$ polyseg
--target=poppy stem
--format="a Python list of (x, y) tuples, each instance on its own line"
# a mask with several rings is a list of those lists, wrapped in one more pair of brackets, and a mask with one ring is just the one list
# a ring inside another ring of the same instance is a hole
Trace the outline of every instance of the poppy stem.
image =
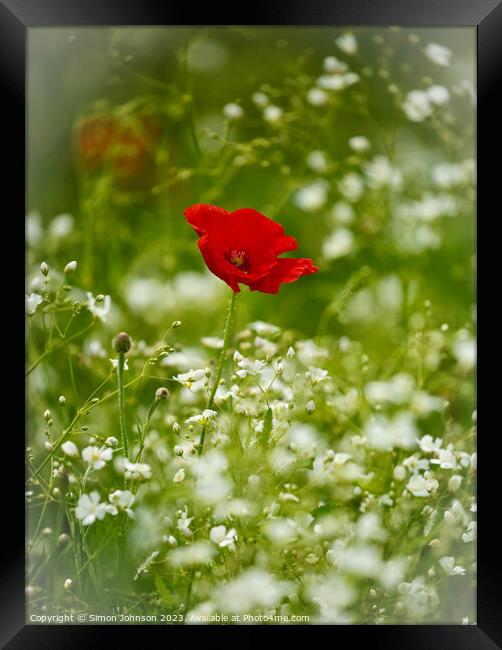
[[(224, 328), (223, 343), (218, 360), (214, 381), (211, 390), (207, 406), (207, 410), (212, 408), (217, 389), (220, 383), (227, 351), (229, 344), (234, 321), (236, 300), (237, 293), (232, 291), (232, 293), (227, 311), (227, 315)], [(206, 432), (206, 425), (204, 425), (202, 429), (199, 444), (198, 455), (202, 455)]]

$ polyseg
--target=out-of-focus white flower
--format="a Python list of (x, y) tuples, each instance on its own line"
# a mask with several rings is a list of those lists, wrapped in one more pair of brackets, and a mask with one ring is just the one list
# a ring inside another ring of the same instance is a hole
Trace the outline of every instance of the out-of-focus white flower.
[(74, 225), (74, 219), (72, 215), (68, 214), (62, 214), (55, 217), (50, 223), (48, 227), (48, 234), (50, 238), (57, 239), (63, 239), (67, 237), (72, 232)]
[(413, 447), (417, 439), (417, 430), (413, 416), (409, 411), (402, 411), (397, 413), (390, 419), (382, 415), (379, 415), (371, 419), (365, 426), (365, 433), (370, 447), (383, 450), (388, 450), (394, 447), (398, 447), (406, 449)]
[(268, 105), (269, 101), (268, 97), (265, 93), (261, 92), (255, 92), (252, 96), (252, 100), (258, 107), (263, 108)]
[(263, 112), (263, 116), (264, 120), (273, 125), (274, 125), (280, 122), (283, 116), (283, 110), (277, 106), (273, 105), (267, 105)]
[(349, 33), (345, 33), (335, 39), (336, 45), (345, 53), (351, 55), (356, 53), (358, 48), (357, 40), (353, 34)]
[(328, 73), (345, 72), (347, 69), (347, 64), (333, 56), (327, 56), (323, 62), (323, 66), (324, 70)]
[(237, 541), (238, 537), (235, 528), (233, 528), (227, 531), (225, 525), (221, 525), (212, 528), (210, 532), (210, 538), (212, 542), (216, 544), (221, 548), (227, 548), (232, 551), (236, 550), (235, 542)]
[(453, 344), (453, 353), (458, 362), (464, 369), (469, 370), (475, 366), (476, 360), (476, 344), (474, 338), (472, 338), (466, 330), (461, 330), (457, 335)]
[(328, 186), (325, 180), (319, 179), (297, 190), (293, 197), (293, 203), (300, 209), (306, 212), (315, 212), (325, 205), (328, 195)]
[(177, 483), (179, 482), (183, 482), (185, 478), (185, 470), (182, 468), (180, 468), (175, 474), (173, 478), (173, 482)]
[(182, 566), (190, 566), (208, 564), (214, 556), (214, 551), (208, 542), (201, 540), (189, 544), (183, 547), (174, 549), (168, 556), (168, 560), (172, 565), (177, 567)]
[(185, 373), (181, 373), (172, 378), (182, 384), (187, 388), (191, 388), (192, 384), (199, 381), (204, 379), (206, 376), (205, 369), (198, 369), (194, 370), (192, 369)]
[(237, 104), (232, 102), (227, 104), (223, 108), (223, 113), (226, 118), (230, 120), (237, 120), (243, 117), (244, 112), (241, 106)]
[(217, 414), (217, 412), (211, 409), (205, 409), (201, 414), (197, 414), (185, 420), (185, 424), (193, 424), (191, 423), (205, 425), (210, 422), (213, 421)]
[(307, 159), (307, 164), (309, 168), (316, 172), (321, 173), (325, 172), (328, 167), (328, 162), (326, 154), (324, 151), (316, 150), (308, 154)]
[(36, 293), (32, 293), (29, 295), (25, 295), (25, 310), (26, 314), (30, 316), (34, 314), (37, 308), (43, 301), (43, 297)]
[(86, 345), (86, 352), (90, 357), (95, 358), (106, 358), (106, 351), (100, 341), (96, 340), (91, 340)]
[(361, 197), (364, 191), (364, 183), (361, 177), (355, 173), (349, 173), (342, 179), (338, 185), (339, 190), (344, 197), (346, 199), (351, 202), (357, 202)]
[(201, 343), (205, 346), (211, 349), (221, 349), (223, 346), (223, 339), (216, 337), (202, 337), (201, 339)]
[(306, 379), (313, 385), (316, 385), (324, 380), (332, 379), (328, 374), (328, 371), (321, 368), (315, 367), (309, 367), (308, 371), (305, 374)]
[(434, 43), (428, 43), (424, 51), (425, 54), (429, 60), (436, 64), (444, 67), (449, 66), (451, 61), (452, 53), (450, 49), (444, 46)]
[(421, 122), (431, 115), (433, 111), (430, 99), (426, 92), (419, 90), (413, 90), (408, 92), (402, 105), (402, 107), (407, 117), (414, 122)]
[(192, 534), (190, 527), (193, 517), (188, 517), (188, 509), (186, 505), (183, 511), (181, 511), (177, 520), (177, 526), (182, 535), (189, 538)]
[(150, 479), (152, 474), (152, 470), (149, 464), (142, 463), (132, 463), (126, 458), (123, 463), (123, 467), (125, 472), (125, 477), (129, 479), (139, 480), (142, 479)]
[(451, 556), (445, 556), (439, 559), (439, 563), (448, 575), (463, 575), (467, 571), (463, 567), (459, 565), (455, 565), (455, 558)]
[[(119, 362), (118, 358), (110, 358), (111, 366), (112, 364), (112, 369), (113, 371), (117, 371)], [(123, 370), (125, 371), (129, 369), (128, 366), (128, 360), (124, 358)]]
[(134, 513), (131, 508), (135, 500), (135, 496), (128, 490), (116, 490), (107, 496), (110, 503), (107, 507), (107, 512), (113, 515), (116, 515), (120, 512), (125, 512), (129, 518), (134, 519), (135, 517)]
[(71, 457), (78, 457), (79, 455), (79, 451), (75, 443), (71, 441), (65, 441), (61, 446), (62, 451), (67, 455)]
[(437, 453), (442, 447), (442, 442), (443, 442), (441, 438), (436, 438), (434, 439), (431, 435), (427, 434), (420, 439), (419, 444), (422, 451), (429, 453)]
[(366, 137), (362, 136), (354, 136), (349, 139), (349, 144), (350, 148), (357, 152), (363, 152), (369, 149), (370, 145), (369, 141)]
[(327, 93), (323, 90), (318, 88), (311, 88), (307, 94), (307, 102), (313, 106), (324, 106), (328, 101), (329, 97)]
[(436, 492), (439, 486), (438, 480), (432, 479), (426, 479), (422, 476), (417, 474), (411, 477), (408, 482), (406, 487), (414, 496), (419, 497), (427, 497)]
[(147, 574), (155, 560), (159, 554), (159, 551), (154, 551), (137, 567), (135, 577), (134, 575), (134, 580), (137, 580), (139, 576), (143, 573), (143, 574)]
[(387, 157), (380, 155), (374, 157), (370, 162), (366, 164), (364, 168), (368, 184), (371, 188), (378, 189), (384, 187), (389, 187), (393, 189), (397, 189), (401, 188), (402, 178), (401, 172), (393, 166)]
[(97, 491), (93, 491), (89, 494), (84, 494), (80, 496), (78, 503), (75, 509), (75, 515), (82, 523), (85, 526), (91, 525), (96, 519), (101, 520), (105, 518), (107, 505), (100, 502), (100, 496)]
[(439, 107), (443, 106), (448, 102), (450, 98), (450, 94), (447, 88), (443, 86), (435, 84), (427, 88), (426, 93), (428, 97), (432, 104)]
[(233, 358), (239, 369), (236, 373), (241, 379), (245, 379), (248, 375), (255, 376), (260, 374), (266, 365), (264, 361), (258, 360), (250, 360), (242, 355), (237, 351), (234, 354)]
[(111, 297), (108, 295), (103, 296), (103, 297), (99, 302), (89, 291), (87, 294), (87, 301), (88, 299), (87, 307), (94, 317), (98, 318), (104, 322), (110, 310), (111, 306)]
[(448, 488), (450, 492), (456, 492), (460, 487), (462, 483), (462, 477), (459, 475), (454, 475), (449, 479), (448, 484)]
[(270, 609), (276, 606), (282, 598), (293, 591), (293, 583), (278, 581), (262, 568), (254, 567), (246, 570), (216, 591), (215, 598), (219, 609), (224, 611), (237, 612), (248, 612), (258, 608)]
[(462, 535), (462, 539), (464, 543), (467, 543), (472, 542), (476, 539), (477, 529), (477, 523), (476, 521), (472, 521), (468, 524), (467, 528), (467, 532), (463, 533)]
[(342, 227), (337, 229), (323, 241), (322, 248), (324, 257), (329, 260), (340, 258), (352, 252), (354, 248), (354, 236), (351, 230), (347, 228)]

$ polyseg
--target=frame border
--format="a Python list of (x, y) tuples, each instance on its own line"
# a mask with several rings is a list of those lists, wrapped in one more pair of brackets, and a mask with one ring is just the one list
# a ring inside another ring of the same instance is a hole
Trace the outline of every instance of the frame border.
[[(8, 214), (17, 216), (9, 222), (15, 225), (25, 223), (25, 153), (20, 145), (25, 139), (25, 92), (26, 38), (28, 28), (48, 26), (163, 25), (312, 25), (471, 26), (477, 29), (478, 108), (477, 115), (477, 150), (479, 183), (477, 199), (478, 213), (490, 214), (499, 199), (500, 163), (491, 166), (489, 152), (502, 153), (500, 130), (500, 106), (495, 97), (502, 75), (502, 0), (440, 0), (425, 2), (417, 0), (346, 0), (313, 0), (308, 4), (302, 0), (256, 0), (250, 6), (239, 6), (239, 11), (211, 5), (198, 7), (196, 14), (192, 6), (165, 0), (54, 0), (0, 0), (0, 89), (7, 102), (3, 102), (4, 124), (3, 153), (8, 162), (7, 187), (16, 189), (5, 194), (12, 204)], [(487, 650), (502, 647), (502, 574), (499, 551), (486, 527), (496, 508), (495, 495), (489, 480), (500, 472), (497, 460), (502, 457), (502, 444), (496, 428), (488, 443), (488, 417), (481, 412), (482, 435), (478, 437), (481, 468), (478, 490), (480, 496), (482, 525), (478, 548), (478, 624), (474, 626), (448, 625), (336, 626), (336, 641), (362, 641), (367, 635), (375, 648), (444, 648)], [(18, 471), (11, 484), (17, 486), (22, 498), (5, 499), (8, 512), (5, 522), (16, 521), (16, 528), (8, 531), (9, 549), (1, 555), (0, 604), (0, 641), (3, 647), (13, 650), (102, 646), (116, 641), (125, 631), (129, 641), (157, 637), (167, 639), (162, 626), (45, 626), (25, 625), (24, 598), (24, 490), (24, 476)], [(483, 246), (493, 245), (493, 255), (484, 254), (478, 271), (477, 292), (482, 287), (488, 291), (495, 278), (496, 238), (487, 236)], [(492, 309), (477, 335), (495, 360), (500, 326)], [(8, 345), (6, 363), (19, 386), (18, 396), (24, 383), (14, 345)], [(482, 395), (482, 407), (497, 404), (499, 382), (486, 380)], [(191, 626), (189, 636), (213, 637), (212, 626)], [(231, 630), (266, 627), (267, 641), (280, 629), (281, 637), (285, 626), (237, 626)], [(14, 314), (22, 314), (14, 333), (24, 332), (23, 310), (16, 297)], [(5, 408), (13, 424), (6, 430), (13, 433), (19, 429), (15, 409)], [(295, 626), (295, 635), (308, 627), (309, 633), (318, 626)], [(20, 438), (19, 455), (25, 453), (24, 440)], [(168, 639), (173, 639), (174, 626), (170, 626)], [(16, 315), (8, 320), (16, 324)], [(495, 508), (490, 508), (490, 497)]]

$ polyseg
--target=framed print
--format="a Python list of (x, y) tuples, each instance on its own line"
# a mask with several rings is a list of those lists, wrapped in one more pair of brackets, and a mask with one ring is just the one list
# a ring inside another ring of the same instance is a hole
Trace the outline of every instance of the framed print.
[[(18, 410), (6, 433), (13, 476), (25, 478), (4, 525), (11, 541), (2, 582), (2, 640), (6, 648), (54, 648), (114, 641), (116, 633), (169, 639), (173, 629), (186, 636), (244, 627), (266, 631), (334, 626), (344, 640), (363, 635), (376, 647), (497, 648), (502, 642), (499, 563), (488, 543), (497, 505), (493, 487), (500, 441), (489, 436), (486, 416), (478, 439), (477, 323), (479, 215), (494, 214), (496, 187), (486, 152), (497, 149), (496, 87), (500, 77), (502, 8), (496, 1), (445, 3), (432, 8), (354, 3), (279, 3), (256, 14), (196, 16), (177, 6), (160, 3), (39, 3), (2, 1), (2, 81), (6, 89), (6, 154), (12, 177), (12, 222), (23, 223), (25, 300), (24, 331), (25, 375), (18, 378), (25, 395), (25, 437), (21, 440)], [(488, 316), (484, 341), (497, 341), (496, 319)], [(494, 382), (487, 382), (482, 401), (496, 403)], [(6, 368), (21, 367), (13, 344)], [(485, 271), (487, 289), (497, 275), (494, 269)], [(480, 544), (477, 535), (477, 501), (481, 504)]]

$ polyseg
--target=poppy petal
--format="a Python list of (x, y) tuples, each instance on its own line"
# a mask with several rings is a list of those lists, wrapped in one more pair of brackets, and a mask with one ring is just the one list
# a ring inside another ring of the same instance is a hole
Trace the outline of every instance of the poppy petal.
[(318, 267), (314, 266), (311, 259), (307, 258), (287, 258), (283, 259), (278, 259), (276, 264), (273, 268), (270, 273), (249, 286), (252, 291), (259, 291), (273, 294), (277, 293), (282, 283), (288, 283), (296, 281), (301, 276), (315, 273), (319, 270)]

